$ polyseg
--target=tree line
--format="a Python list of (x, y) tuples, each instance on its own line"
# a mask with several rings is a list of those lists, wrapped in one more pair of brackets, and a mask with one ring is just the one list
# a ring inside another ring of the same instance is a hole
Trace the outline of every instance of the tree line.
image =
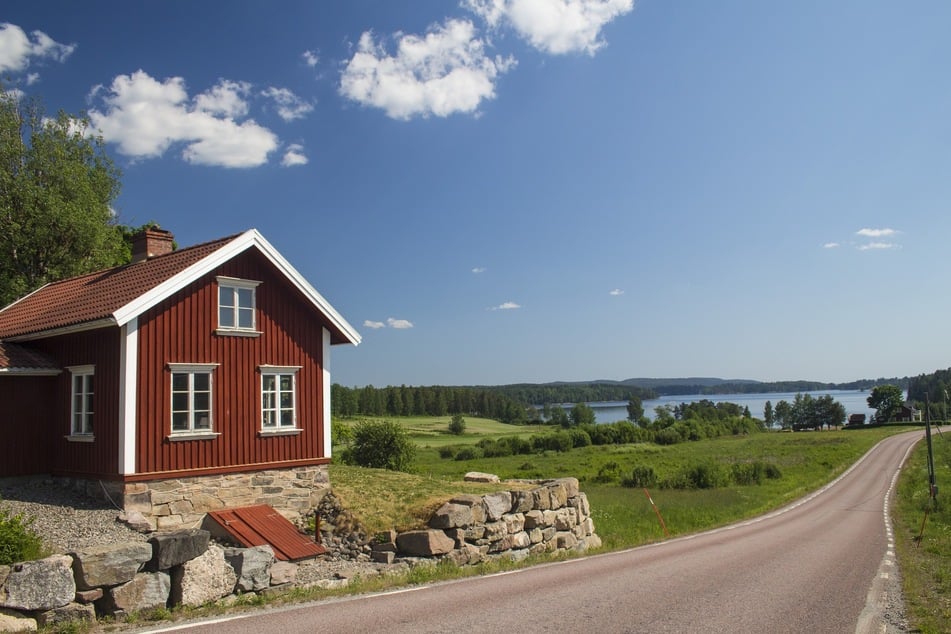
[(511, 424), (521, 424), (537, 420), (538, 412), (496, 391), (484, 388), (432, 386), (390, 386), (379, 388), (370, 385), (360, 388), (350, 388), (334, 383), (331, 388), (332, 415), (341, 418), (350, 418), (356, 416), (443, 416), (457, 414), (489, 418)]

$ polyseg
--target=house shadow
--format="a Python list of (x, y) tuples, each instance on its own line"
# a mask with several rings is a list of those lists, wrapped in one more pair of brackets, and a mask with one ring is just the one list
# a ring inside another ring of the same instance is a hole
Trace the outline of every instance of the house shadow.
[(54, 506), (69, 507), (79, 510), (122, 510), (105, 496), (105, 489), (97, 495), (92, 495), (84, 488), (78, 488), (73, 481), (45, 476), (30, 476), (0, 477), (0, 511), (4, 506), (3, 501), (7, 501)]

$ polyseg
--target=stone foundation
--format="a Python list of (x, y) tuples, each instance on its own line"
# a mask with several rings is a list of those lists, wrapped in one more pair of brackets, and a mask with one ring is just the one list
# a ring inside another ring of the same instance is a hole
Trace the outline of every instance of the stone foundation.
[(330, 487), (327, 464), (313, 466), (216, 475), (199, 476), (129, 483), (82, 480), (71, 480), (72, 487), (90, 496), (107, 499), (127, 513), (140, 513), (154, 531), (199, 526), (206, 512), (214, 510), (264, 504), (270, 505), (292, 522), (296, 522), (313, 510)]

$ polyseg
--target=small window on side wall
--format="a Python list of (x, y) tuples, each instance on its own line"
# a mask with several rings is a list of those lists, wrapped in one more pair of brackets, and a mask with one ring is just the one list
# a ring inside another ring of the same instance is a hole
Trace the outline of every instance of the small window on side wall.
[(70, 438), (75, 439), (89, 440), (93, 439), (94, 395), (94, 366), (90, 365), (69, 367), (71, 386), (70, 390), (71, 398), (70, 412), (71, 416), (70, 431)]
[(222, 334), (257, 335), (256, 304), (256, 290), (261, 282), (219, 276), (217, 280), (218, 284), (218, 322), (217, 333)]

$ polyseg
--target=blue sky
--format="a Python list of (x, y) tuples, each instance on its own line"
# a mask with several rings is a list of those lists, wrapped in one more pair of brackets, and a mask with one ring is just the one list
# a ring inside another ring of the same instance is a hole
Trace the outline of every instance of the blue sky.
[(611, 0), (320, 1), (86, 2), (33, 0), (5, 3), (0, 13), (0, 72), (7, 88), (41, 98), (49, 111), (88, 112), (124, 175), (117, 211), (123, 224), (158, 221), (184, 246), (257, 227), (364, 336), (360, 347), (334, 349), (333, 379), (345, 385), (487, 384), (680, 376), (835, 381), (917, 374), (951, 366), (951, 256), (951, 79), (951, 3), (936, 1), (679, 2)]

